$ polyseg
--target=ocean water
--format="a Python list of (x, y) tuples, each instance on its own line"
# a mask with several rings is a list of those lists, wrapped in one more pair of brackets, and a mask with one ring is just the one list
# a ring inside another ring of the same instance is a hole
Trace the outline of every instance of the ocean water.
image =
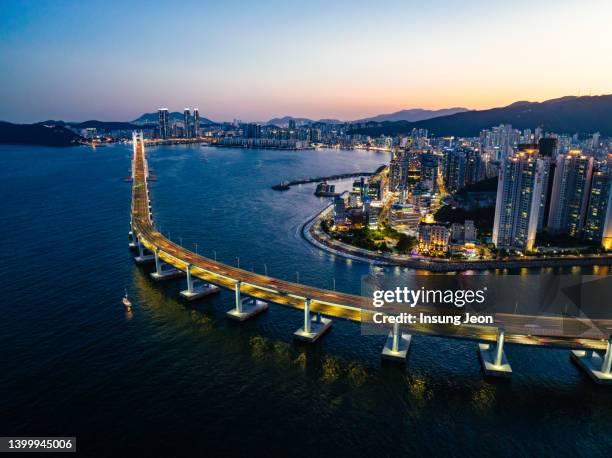
[[(401, 455), (460, 456), (609, 456), (612, 445), (612, 389), (595, 385), (569, 361), (568, 351), (507, 345), (506, 352), (514, 371), (511, 381), (483, 379), (474, 342), (415, 336), (406, 368), (380, 362), (384, 336), (361, 336), (359, 324), (335, 320), (332, 330), (316, 346), (294, 344), (292, 334), (301, 324), (302, 312), (272, 305), (268, 313), (239, 326), (226, 320), (225, 313), (234, 302), (230, 291), (190, 305), (178, 300), (184, 279), (158, 284), (149, 281), (148, 271), (134, 265), (127, 244), (131, 187), (121, 179), (129, 173), (131, 150), (128, 144), (92, 149), (84, 147), (64, 149), (11, 146), (0, 146), (0, 394), (0, 435), (77, 436), (77, 448), (82, 456), (117, 456), (119, 451), (137, 456), (397, 456)], [(193, 146), (169, 146), (150, 149), (150, 164), (159, 180), (150, 185), (156, 222), (165, 235), (207, 256), (254, 271), (327, 288), (359, 293), (361, 277), (371, 271), (368, 265), (331, 256), (309, 245), (300, 236), (301, 225), (327, 202), (313, 195), (314, 185), (302, 185), (281, 193), (269, 188), (283, 179), (356, 171), (371, 171), (389, 160), (383, 153), (333, 150), (307, 151), (250, 150)], [(120, 301), (126, 288), (135, 307), (127, 314)]]

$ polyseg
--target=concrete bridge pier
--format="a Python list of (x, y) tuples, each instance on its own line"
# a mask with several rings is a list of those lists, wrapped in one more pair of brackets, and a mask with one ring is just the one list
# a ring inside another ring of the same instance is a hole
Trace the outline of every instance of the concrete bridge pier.
[(193, 300), (197, 299), (216, 293), (220, 292), (220, 288), (218, 286), (198, 281), (199, 280), (194, 281), (191, 273), (192, 265), (188, 264), (186, 269), (187, 283), (187, 289), (179, 292), (179, 294), (184, 298), (188, 300)]
[(332, 323), (330, 319), (322, 317), (320, 313), (317, 313), (314, 321), (313, 322), (310, 310), (311, 299), (307, 298), (304, 301), (304, 325), (293, 334), (295, 339), (307, 342), (314, 342), (330, 328)]
[(388, 335), (387, 339), (382, 351), (381, 356), (383, 359), (405, 363), (410, 346), (412, 336), (409, 334), (402, 334), (400, 331), (400, 327), (399, 323), (394, 323), (392, 331)]
[(146, 253), (144, 247), (141, 242), (137, 234), (136, 237), (136, 242), (138, 251), (138, 255), (134, 259), (137, 264), (146, 264), (154, 261), (155, 259), (154, 255), (149, 253)]
[[(159, 255), (161, 249), (157, 248), (155, 249), (154, 256), (156, 271), (150, 274), (154, 281), (159, 281), (166, 280), (175, 278), (183, 276), (185, 273), (175, 267), (161, 262)], [(169, 266), (165, 268), (163, 266)]]
[(499, 328), (497, 336), (497, 341), (495, 347), (490, 344), (479, 344), (479, 353), (484, 373), (488, 376), (505, 377), (510, 377), (512, 373), (512, 370), (510, 365), (503, 350), (505, 338), (505, 334), (503, 330)]
[(269, 306), (267, 302), (259, 300), (255, 298), (248, 297), (244, 298), (241, 297), (241, 282), (236, 280), (235, 287), (235, 301), (236, 307), (226, 312), (227, 318), (237, 321), (242, 322), (254, 317), (265, 311), (267, 311)]
[(574, 350), (571, 353), (571, 359), (593, 379), (597, 384), (608, 384), (612, 385), (612, 336), (610, 336), (608, 340), (606, 352), (603, 356), (594, 351)]
[(134, 251), (138, 249), (137, 239), (135, 235), (134, 234), (133, 230), (130, 224), (130, 230), (128, 233), (128, 246), (130, 250), (134, 250)]

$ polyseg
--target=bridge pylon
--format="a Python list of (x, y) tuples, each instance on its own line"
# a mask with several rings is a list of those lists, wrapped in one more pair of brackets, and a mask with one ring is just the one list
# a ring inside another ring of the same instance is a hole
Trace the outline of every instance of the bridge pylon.
[(503, 349), (505, 341), (505, 333), (503, 329), (498, 329), (496, 344), (494, 347), (490, 344), (479, 344), (479, 353), (480, 359), (484, 373), (488, 376), (501, 377), (510, 377), (512, 374), (512, 370)]
[(295, 339), (307, 342), (314, 342), (330, 328), (332, 324), (332, 320), (327, 318), (322, 317), (320, 313), (317, 313), (314, 321), (313, 321), (310, 309), (311, 303), (311, 299), (305, 297), (304, 304), (304, 323), (302, 327), (297, 330), (294, 334)]
[(401, 333), (400, 327), (399, 323), (396, 322), (388, 336), (380, 356), (384, 359), (404, 363), (406, 362), (408, 352), (410, 348), (411, 340), (412, 336), (409, 334), (405, 334)]
[(250, 297), (242, 298), (241, 295), (241, 289), (242, 281), (236, 281), (235, 286), (235, 308), (228, 311), (226, 313), (227, 318), (236, 321), (242, 322), (254, 317), (265, 311), (267, 311), (269, 307), (267, 302)]
[(583, 350), (573, 350), (571, 353), (571, 359), (593, 379), (597, 384), (608, 384), (612, 385), (612, 336), (609, 336), (606, 352), (602, 356), (595, 351)]

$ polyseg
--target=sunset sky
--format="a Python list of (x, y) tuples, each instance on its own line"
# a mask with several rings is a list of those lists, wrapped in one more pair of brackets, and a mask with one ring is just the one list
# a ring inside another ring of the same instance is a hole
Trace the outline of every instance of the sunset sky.
[(203, 116), (216, 120), (264, 121), (276, 116), (353, 119), (410, 108), (442, 108), (460, 106), (476, 109), (506, 105), (518, 100), (538, 101), (567, 95), (612, 93), (612, 0), (468, 1), (289, 1), (103, 1), (0, 1), (0, 121), (31, 122), (49, 119), (77, 120), (130, 120), (163, 106), (175, 110), (198, 106)]

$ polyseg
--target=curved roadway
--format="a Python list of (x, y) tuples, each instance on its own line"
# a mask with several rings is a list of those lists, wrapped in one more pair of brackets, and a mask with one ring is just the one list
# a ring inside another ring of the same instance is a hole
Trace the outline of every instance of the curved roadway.
[[(239, 280), (241, 293), (264, 300), (302, 310), (306, 298), (311, 300), (310, 310), (327, 315), (366, 323), (372, 321), (375, 310), (369, 298), (289, 282), (251, 272), (212, 260), (190, 251), (166, 238), (155, 229), (151, 218), (148, 185), (148, 167), (143, 143), (139, 140), (134, 140), (132, 203), (132, 231), (144, 247), (153, 252), (157, 251), (161, 260), (183, 271), (191, 264), (191, 275), (211, 283), (233, 290)], [(495, 327), (476, 325), (411, 325), (408, 332), (493, 342), (496, 338), (497, 326), (505, 328), (506, 342), (518, 344), (606, 350), (607, 340), (584, 329), (597, 329), (612, 334), (612, 320), (600, 320), (596, 323), (588, 322), (578, 318), (556, 317), (537, 317), (526, 315), (494, 314)], [(413, 312), (427, 312), (426, 308), (414, 308)]]

